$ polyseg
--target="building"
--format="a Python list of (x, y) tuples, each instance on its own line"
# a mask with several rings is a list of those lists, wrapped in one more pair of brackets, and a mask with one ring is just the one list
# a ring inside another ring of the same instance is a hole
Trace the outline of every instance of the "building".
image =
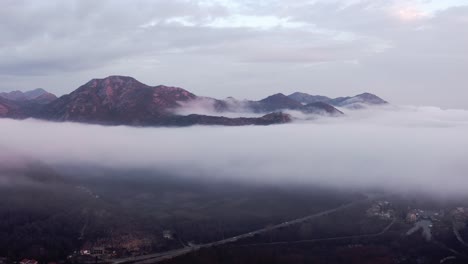
[(408, 214), (406, 218), (407, 222), (412, 223), (417, 221), (418, 219), (418, 215), (415, 213), (412, 212), (408, 213)]
[(91, 250), (91, 255), (94, 256), (101, 256), (105, 254), (105, 252), (106, 252), (104, 247), (93, 247)]
[(375, 216), (379, 217), (383, 219), (392, 219), (395, 213), (394, 211), (391, 203), (387, 201), (378, 201), (373, 204), (367, 211), (367, 215), (370, 216)]
[(171, 240), (174, 239), (174, 235), (172, 231), (168, 230), (164, 230), (166, 231), (163, 231), (163, 238)]

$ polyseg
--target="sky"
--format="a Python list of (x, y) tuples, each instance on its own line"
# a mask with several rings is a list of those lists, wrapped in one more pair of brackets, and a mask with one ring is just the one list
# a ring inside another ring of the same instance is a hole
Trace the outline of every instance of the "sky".
[(297, 91), (334, 97), (372, 92), (397, 105), (436, 106), (447, 108), (468, 109), (468, 14), (468, 0), (301, 0), (289, 1), (267, 0), (65, 0), (36, 1), (32, 0), (3, 0), (0, 14), (0, 91), (28, 90), (40, 87), (59, 95), (71, 92), (91, 79), (115, 75), (131, 76), (149, 85), (165, 84), (184, 88), (196, 94), (221, 98), (232, 96), (241, 99), (259, 99), (278, 92), (287, 94)]
[[(178, 176), (196, 179), (222, 179), (264, 185), (323, 186), (337, 188), (377, 188), (395, 192), (418, 192), (449, 197), (468, 194), (466, 151), (468, 146), (468, 110), (444, 110), (433, 107), (388, 107), (384, 108), (349, 111), (346, 116), (338, 118), (323, 118), (312, 121), (298, 121), (288, 124), (269, 126), (226, 127), (222, 126), (197, 126), (181, 128), (140, 128), (121, 126), (115, 127), (69, 123), (60, 123), (35, 120), (22, 120), (0, 119), (2, 134), (0, 141), (0, 165), (13, 166), (16, 157), (21, 156), (41, 161), (52, 166), (72, 165), (76, 166), (89, 165), (119, 170), (130, 169), (151, 169), (170, 172), (169, 177)], [(153, 177), (166, 177), (168, 173), (155, 173)]]

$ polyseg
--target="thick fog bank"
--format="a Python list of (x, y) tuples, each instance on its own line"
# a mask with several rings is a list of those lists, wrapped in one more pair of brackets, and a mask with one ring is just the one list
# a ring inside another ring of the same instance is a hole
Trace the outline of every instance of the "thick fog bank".
[(33, 157), (50, 164), (89, 164), (115, 168), (151, 168), (170, 171), (188, 177), (203, 177), (224, 178), (259, 183), (318, 184), (333, 187), (375, 187), (400, 191), (426, 191), (441, 194), (462, 194), (468, 192), (468, 110), (443, 110), (432, 107), (391, 107), (347, 112), (347, 117), (318, 119), (313, 121), (299, 121), (291, 124), (270, 126), (227, 127), (200, 126), (184, 128), (150, 128), (108, 127), (70, 123), (55, 123), (32, 120), (21, 121), (0, 119), (1, 134), (0, 147), (3, 159), (10, 153)]

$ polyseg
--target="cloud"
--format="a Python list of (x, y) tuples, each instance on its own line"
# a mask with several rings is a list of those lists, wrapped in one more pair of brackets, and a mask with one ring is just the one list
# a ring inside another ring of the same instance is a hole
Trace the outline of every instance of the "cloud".
[(241, 100), (237, 100), (233, 98), (226, 98), (223, 102), (226, 108), (221, 114), (217, 107), (217, 103), (216, 99), (211, 98), (207, 97), (199, 97), (194, 100), (187, 102), (178, 102), (182, 106), (173, 110), (173, 113), (179, 115), (187, 115), (194, 114), (216, 116), (222, 115), (222, 116), (234, 118), (239, 117), (260, 117), (266, 114), (262, 113), (258, 113), (260, 114), (252, 113), (252, 108), (249, 108), (247, 101)]
[(213, 127), (199, 126), (187, 128), (150, 128), (108, 127), (70, 123), (53, 123), (34, 120), (17, 121), (4, 119), (0, 120), (2, 130), (1, 149), (33, 157), (54, 165), (78, 165), (82, 164), (102, 166), (115, 169), (134, 168), (145, 168), (167, 171), (186, 177), (201, 177), (211, 179), (224, 179), (261, 184), (322, 185), (340, 188), (381, 188), (393, 191), (421, 191), (433, 194), (458, 195), (466, 194), (468, 186), (466, 155), (468, 126), (468, 112), (463, 110), (444, 110), (433, 107), (408, 107), (347, 112), (347, 117), (318, 119), (312, 122), (303, 121), (290, 124), (264, 127)]
[(404, 21), (412, 21), (426, 18), (428, 15), (428, 13), (418, 10), (414, 8), (407, 7), (405, 8), (400, 8), (396, 10), (395, 11), (395, 15), (400, 19)]
[(1, 90), (29, 89), (43, 87), (59, 95), (70, 92), (92, 78), (118, 74), (129, 75), (151, 84), (170, 84), (183, 87), (201, 95), (221, 97), (229, 96), (259, 98), (278, 92), (290, 93), (301, 90), (334, 97), (367, 91), (381, 95), (391, 101), (403, 104), (426, 104), (447, 107), (466, 108), (467, 89), (462, 86), (468, 81), (464, 71), (468, 65), (467, 3), (460, 0), (435, 1), (415, 0), (333, 0), (299, 1), (201, 0), (192, 1), (176, 0), (125, 0), (15, 1), (9, 0), (3, 3), (0, 12), (0, 62)]

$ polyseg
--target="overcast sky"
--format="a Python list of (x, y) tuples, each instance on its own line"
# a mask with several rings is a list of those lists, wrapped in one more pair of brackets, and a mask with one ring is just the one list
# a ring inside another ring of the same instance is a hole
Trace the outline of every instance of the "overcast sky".
[(432, 105), (450, 108), (468, 108), (468, 0), (298, 0), (290, 1), (268, 0), (119, 0), (2, 0), (0, 13), (0, 91), (23, 90), (42, 87), (59, 95), (70, 92), (92, 78), (114, 75), (128, 75), (150, 85), (166, 84), (183, 87), (197, 94), (222, 98), (228, 96), (257, 99), (277, 92), (290, 93), (297, 91), (333, 96), (357, 94), (366, 91), (374, 93), (396, 104)]

